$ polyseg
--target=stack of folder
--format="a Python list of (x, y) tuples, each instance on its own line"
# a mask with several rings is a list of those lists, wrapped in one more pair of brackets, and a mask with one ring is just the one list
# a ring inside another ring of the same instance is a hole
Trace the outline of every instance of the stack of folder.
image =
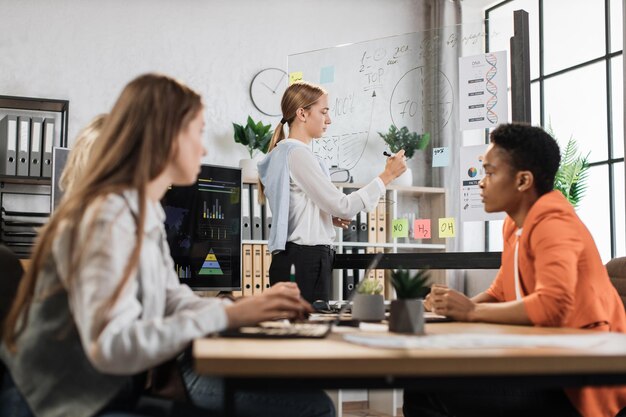
[(266, 289), (270, 287), (269, 270), (271, 262), (271, 255), (267, 244), (242, 244), (242, 290), (233, 293), (234, 296), (246, 296), (260, 294)]
[(4, 116), (0, 121), (0, 176), (11, 176), (45, 178), (51, 178), (52, 172), (52, 150), (55, 143), (55, 121), (51, 118), (18, 116), (9, 114)]
[(242, 188), (242, 240), (247, 241), (247, 240), (264, 241), (268, 240), (272, 222), (272, 215), (271, 210), (268, 204), (260, 205), (259, 200), (258, 184), (244, 184)]
[[(356, 253), (380, 253), (384, 252), (384, 247), (376, 247), (376, 243), (387, 243), (387, 213), (386, 200), (383, 196), (375, 209), (368, 213), (364, 211), (357, 214), (352, 220), (347, 230), (343, 230), (343, 238), (344, 246), (343, 253), (349, 254)], [(364, 278), (364, 271), (345, 269), (343, 272), (343, 299), (347, 299), (357, 283)], [(379, 280), (383, 285), (383, 296), (386, 290), (385, 279), (385, 270), (381, 269), (375, 269), (370, 272), (368, 278)], [(350, 246), (350, 242), (368, 243), (367, 247)], [(356, 191), (356, 189), (347, 188), (343, 190), (347, 194)]]

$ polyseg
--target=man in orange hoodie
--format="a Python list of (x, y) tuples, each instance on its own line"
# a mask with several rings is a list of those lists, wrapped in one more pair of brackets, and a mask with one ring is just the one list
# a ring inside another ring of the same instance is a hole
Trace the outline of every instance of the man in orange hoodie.
[[(555, 140), (542, 129), (521, 124), (500, 125), (491, 134), (491, 143), (483, 159), (485, 177), (479, 182), (486, 212), (506, 211), (507, 215), (503, 228), (504, 244), (500, 269), (490, 289), (470, 299), (457, 291), (441, 286), (434, 286), (426, 302), (427, 308), (459, 321), (468, 321), (590, 329), (597, 331), (626, 332), (626, 314), (620, 298), (611, 283), (591, 235), (562, 194), (553, 190), (554, 178), (560, 162), (559, 148)], [(626, 404), (626, 387), (593, 387), (565, 390), (521, 389), (499, 386), (489, 389), (427, 393), (405, 392), (404, 416), (409, 416), (486, 416), (497, 415), (614, 417)]]

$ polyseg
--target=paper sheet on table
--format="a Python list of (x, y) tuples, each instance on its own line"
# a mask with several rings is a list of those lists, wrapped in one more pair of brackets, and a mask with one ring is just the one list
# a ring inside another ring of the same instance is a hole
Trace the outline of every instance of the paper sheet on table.
[(354, 333), (344, 335), (344, 339), (348, 342), (372, 347), (404, 349), (473, 349), (496, 348), (527, 348), (546, 347), (582, 349), (598, 348), (611, 342), (613, 346), (626, 344), (626, 335), (614, 333), (600, 333), (588, 335), (518, 335), (462, 333), (418, 336), (410, 336), (387, 334), (359, 334)]

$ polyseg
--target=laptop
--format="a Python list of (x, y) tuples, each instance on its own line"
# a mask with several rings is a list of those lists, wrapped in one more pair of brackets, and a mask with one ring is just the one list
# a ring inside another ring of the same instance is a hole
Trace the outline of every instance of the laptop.
[[(349, 307), (354, 297), (364, 280), (362, 280), (353, 290), (350, 294), (347, 301), (341, 308), (334, 319), (323, 323), (315, 322), (302, 322), (291, 323), (286, 320), (282, 321), (273, 321), (263, 322), (255, 326), (245, 326), (237, 329), (222, 331), (218, 336), (223, 337), (254, 338), (315, 338), (319, 339), (327, 337), (331, 332), (333, 327), (339, 323)], [(374, 257), (368, 266), (364, 277), (369, 276), (371, 270), (375, 269), (384, 254), (378, 253)]]

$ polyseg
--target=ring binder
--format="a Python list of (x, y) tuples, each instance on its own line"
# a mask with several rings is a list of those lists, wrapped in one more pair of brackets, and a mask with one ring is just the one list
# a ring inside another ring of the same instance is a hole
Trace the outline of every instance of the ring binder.
[(17, 164), (16, 160), (17, 156), (17, 116), (6, 115), (0, 122), (0, 175), (8, 175), (12, 176), (16, 175), (16, 168)]
[(42, 172), (42, 177), (47, 178), (51, 178), (52, 174), (52, 153), (54, 144), (54, 140), (55, 124), (54, 119), (47, 118), (44, 120), (43, 135), (43, 149)]
[(18, 117), (18, 126), (19, 124), (18, 133), (17, 168), (17, 176), (29, 176), (29, 153), (30, 131), (30, 118), (26, 117)]
[(33, 117), (31, 120), (30, 151), (29, 166), (29, 176), (34, 177), (41, 177), (41, 160), (42, 154), (41, 150), (42, 144), (42, 139), (43, 117)]

